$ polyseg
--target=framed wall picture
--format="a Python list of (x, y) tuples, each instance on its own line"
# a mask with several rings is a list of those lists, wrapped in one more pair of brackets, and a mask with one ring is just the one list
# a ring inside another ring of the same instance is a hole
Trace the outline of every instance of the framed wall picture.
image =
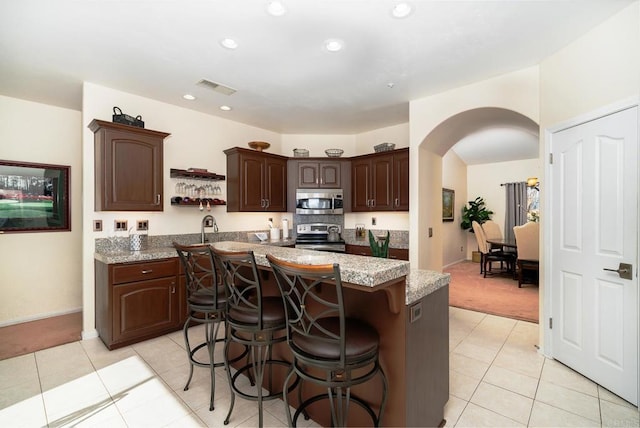
[(443, 188), (442, 191), (442, 220), (445, 222), (454, 221), (455, 194), (455, 190)]
[(4, 233), (19, 232), (70, 231), (70, 199), (69, 195), (70, 175), (70, 167), (56, 165), (0, 160), (0, 231)]

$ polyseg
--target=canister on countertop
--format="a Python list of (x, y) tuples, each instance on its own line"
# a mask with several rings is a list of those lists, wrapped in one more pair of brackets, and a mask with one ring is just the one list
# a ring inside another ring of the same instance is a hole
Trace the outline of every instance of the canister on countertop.
[(282, 219), (282, 239), (288, 239), (289, 237), (289, 226), (288, 219), (284, 218), (286, 219)]
[(280, 240), (280, 229), (278, 228), (271, 228), (270, 231), (270, 238), (273, 242), (274, 241)]
[(147, 246), (147, 240), (148, 236), (145, 234), (130, 234), (129, 238), (130, 240), (130, 250), (133, 251), (137, 251), (146, 250)]

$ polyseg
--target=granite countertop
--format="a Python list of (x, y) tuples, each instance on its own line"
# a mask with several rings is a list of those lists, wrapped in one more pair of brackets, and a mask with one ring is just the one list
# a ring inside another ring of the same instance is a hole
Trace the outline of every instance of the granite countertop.
[[(433, 271), (410, 269), (410, 263), (405, 261), (336, 253), (332, 253), (291, 248), (286, 247), (292, 243), (285, 240), (277, 242), (266, 241), (262, 243), (253, 243), (228, 241), (209, 243), (216, 248), (232, 251), (237, 250), (253, 250), (257, 264), (266, 267), (270, 266), (265, 255), (269, 253), (280, 259), (303, 264), (317, 264), (340, 263), (342, 281), (366, 287), (375, 287), (392, 280), (406, 276), (406, 305), (410, 304), (448, 284), (450, 276)], [(119, 251), (99, 252), (95, 253), (95, 259), (108, 264), (147, 261), (165, 258), (178, 257), (174, 247), (161, 247), (142, 251)]]
[(435, 271), (418, 269), (411, 269), (409, 274), (406, 279), (406, 291), (405, 296), (406, 300), (405, 304), (410, 305), (423, 297), (428, 295), (443, 287), (448, 285), (450, 281), (450, 273), (440, 273)]

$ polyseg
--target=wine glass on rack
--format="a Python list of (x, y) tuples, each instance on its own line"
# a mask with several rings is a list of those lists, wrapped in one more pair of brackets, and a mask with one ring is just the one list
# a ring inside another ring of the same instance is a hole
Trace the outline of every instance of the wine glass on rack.
[(188, 182), (185, 186), (185, 195), (188, 197), (193, 198), (195, 195), (195, 189), (196, 187), (194, 183), (192, 182)]
[(215, 194), (214, 190), (214, 186), (210, 183), (208, 183), (204, 186), (205, 190), (205, 197), (209, 198)]
[(180, 181), (177, 182), (175, 186), (175, 190), (176, 196), (184, 196), (185, 188), (186, 184), (185, 183), (181, 178)]

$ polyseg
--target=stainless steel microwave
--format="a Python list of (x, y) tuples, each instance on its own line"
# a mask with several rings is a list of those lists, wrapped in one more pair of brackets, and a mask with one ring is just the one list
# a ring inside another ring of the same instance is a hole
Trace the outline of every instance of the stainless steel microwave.
[(343, 201), (343, 193), (342, 189), (297, 189), (296, 194), (296, 214), (344, 214)]

